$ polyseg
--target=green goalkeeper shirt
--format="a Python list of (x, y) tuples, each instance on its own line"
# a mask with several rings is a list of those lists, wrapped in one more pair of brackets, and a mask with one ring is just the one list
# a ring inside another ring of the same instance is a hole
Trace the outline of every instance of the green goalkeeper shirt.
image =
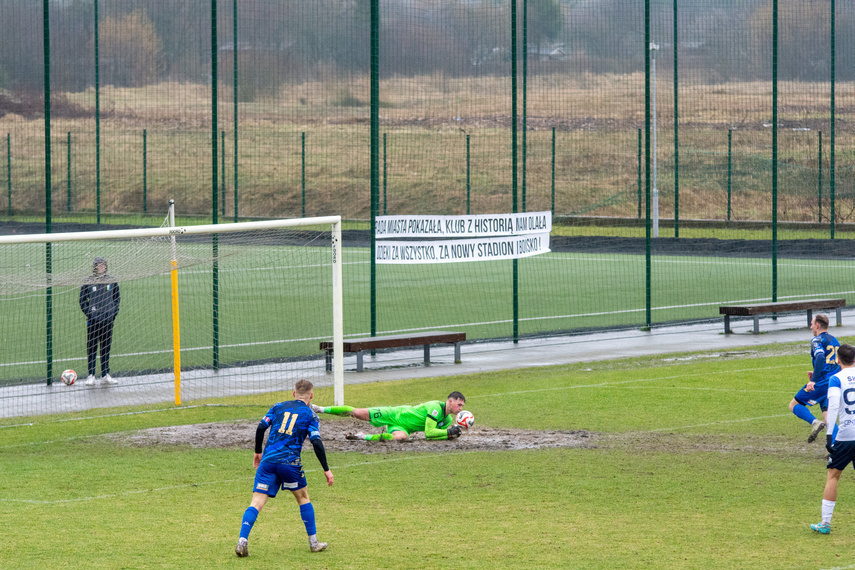
[(369, 408), (369, 416), (371, 425), (378, 427), (386, 426), (389, 433), (396, 431), (405, 431), (408, 435), (416, 432), (423, 431), (427, 439), (438, 440), (447, 439), (447, 430), (453, 423), (454, 417), (445, 413), (445, 402), (439, 401), (432, 401), (413, 406), (383, 407)]

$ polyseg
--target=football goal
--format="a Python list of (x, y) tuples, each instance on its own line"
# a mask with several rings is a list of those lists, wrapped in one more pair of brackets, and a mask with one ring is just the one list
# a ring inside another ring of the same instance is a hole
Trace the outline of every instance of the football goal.
[[(182, 403), (232, 395), (291, 390), (298, 379), (309, 379), (317, 386), (334, 386), (334, 402), (343, 404), (341, 227), (340, 216), (179, 227), (167, 224), (159, 228), (9, 236), (0, 236), (0, 330), (4, 347), (0, 361), (0, 418), (84, 410), (90, 408), (167, 402)], [(320, 341), (337, 342), (332, 373), (326, 373)], [(70, 386), (62, 379), (64, 370), (75, 370), (78, 379)]]

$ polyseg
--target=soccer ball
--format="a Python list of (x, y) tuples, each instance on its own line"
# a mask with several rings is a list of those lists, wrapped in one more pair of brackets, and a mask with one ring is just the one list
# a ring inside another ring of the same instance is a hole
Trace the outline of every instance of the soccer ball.
[(61, 380), (62, 378), (63, 383), (69, 386), (73, 384), (77, 380), (77, 375), (75, 371), (70, 369), (64, 371), (61, 375)]
[(470, 411), (463, 410), (457, 415), (456, 420), (456, 424), (464, 428), (468, 429), (474, 425), (474, 416)]

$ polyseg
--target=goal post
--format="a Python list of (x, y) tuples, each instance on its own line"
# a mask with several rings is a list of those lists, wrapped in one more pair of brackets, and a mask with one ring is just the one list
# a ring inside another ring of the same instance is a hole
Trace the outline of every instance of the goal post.
[[(0, 332), (7, 348), (0, 362), (0, 418), (111, 406), (189, 400), (290, 389), (302, 377), (320, 387), (333, 385), (335, 404), (343, 404), (343, 288), (340, 216), (172, 227), (0, 236)], [(114, 284), (117, 310), (106, 347), (100, 333), (92, 334), (93, 318), (83, 310), (89, 286)], [(320, 342), (332, 340), (334, 348), (332, 374), (326, 373)], [(58, 378), (65, 368), (76, 369), (79, 380), (67, 388)], [(106, 278), (95, 277), (94, 259), (106, 260)], [(112, 385), (104, 380), (105, 369), (119, 383)]]

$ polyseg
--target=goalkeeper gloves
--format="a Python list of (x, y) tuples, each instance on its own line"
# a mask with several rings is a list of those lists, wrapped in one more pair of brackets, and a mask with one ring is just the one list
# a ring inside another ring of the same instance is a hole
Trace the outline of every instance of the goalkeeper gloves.
[(458, 437), (461, 435), (462, 431), (461, 427), (457, 425), (453, 425), (447, 429), (447, 438), (450, 440)]
[(833, 447), (832, 434), (831, 436), (830, 434), (826, 436), (826, 443), (825, 447), (829, 454), (833, 454)]

